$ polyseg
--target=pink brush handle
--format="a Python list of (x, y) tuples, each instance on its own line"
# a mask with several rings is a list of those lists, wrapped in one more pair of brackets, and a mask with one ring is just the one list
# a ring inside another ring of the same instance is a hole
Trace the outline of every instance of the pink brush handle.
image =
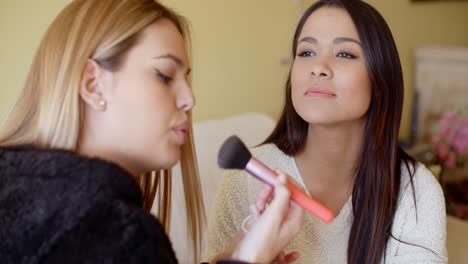
[[(309, 196), (299, 187), (290, 179), (288, 177), (286, 186), (291, 193), (291, 199), (297, 203), (300, 206), (323, 221), (327, 223), (331, 222), (333, 220), (334, 216), (330, 209), (321, 204), (317, 201)], [(247, 164), (245, 170), (257, 178), (266, 183), (274, 187), (277, 174), (272, 170), (256, 159), (252, 157)]]

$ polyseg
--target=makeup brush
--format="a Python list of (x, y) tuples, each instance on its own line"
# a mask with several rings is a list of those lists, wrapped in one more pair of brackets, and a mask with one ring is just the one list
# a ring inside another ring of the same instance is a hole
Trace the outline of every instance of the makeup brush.
[[(228, 169), (238, 169), (245, 170), (260, 180), (274, 187), (275, 179), (277, 177), (276, 173), (261, 162), (254, 158), (243, 142), (236, 136), (230, 136), (223, 144), (218, 154), (218, 164), (221, 168)], [(334, 217), (330, 209), (329, 209), (308, 195), (290, 179), (288, 177), (286, 185), (291, 194), (291, 199), (304, 209), (318, 218), (327, 223), (331, 222)]]

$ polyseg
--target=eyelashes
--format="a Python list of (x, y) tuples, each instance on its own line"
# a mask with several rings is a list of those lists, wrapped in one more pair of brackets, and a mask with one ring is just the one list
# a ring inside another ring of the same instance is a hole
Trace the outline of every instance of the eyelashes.
[(301, 57), (310, 57), (315, 55), (316, 54), (312, 51), (305, 51), (298, 53), (298, 55), (296, 56)]
[[(166, 85), (173, 85), (176, 83), (174, 82), (179, 82), (178, 77), (178, 73), (172, 73), (171, 70), (167, 70), (171, 73), (169, 74), (162, 73), (164, 72), (160, 70), (155, 68), (154, 71), (155, 76), (158, 81)], [(186, 82), (190, 87), (190, 72), (187, 72), (184, 79), (179, 80), (182, 81)]]
[[(338, 58), (350, 59), (354, 59), (358, 58), (358, 56), (353, 54), (354, 53), (343, 51), (339, 51), (335, 56)], [(305, 51), (303, 51), (298, 53), (297, 56), (305, 58), (306, 57), (312, 57), (316, 55), (317, 54), (313, 51), (309, 50)]]
[(356, 59), (357, 57), (357, 56), (351, 53), (347, 52), (341, 52), (337, 54), (337, 57), (341, 58), (352, 59)]
[(173, 78), (161, 72), (160, 70), (156, 69), (155, 68), (156, 77), (157, 77), (159, 81), (163, 82), (164, 84), (168, 84), (173, 81)]

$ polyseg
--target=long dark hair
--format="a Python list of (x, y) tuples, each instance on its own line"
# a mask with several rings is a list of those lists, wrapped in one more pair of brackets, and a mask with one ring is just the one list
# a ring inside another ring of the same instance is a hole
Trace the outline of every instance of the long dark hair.
[[(371, 102), (368, 110), (361, 156), (358, 161), (352, 196), (353, 213), (354, 217), (348, 242), (348, 263), (378, 263), (385, 255), (385, 251), (388, 240), (392, 236), (391, 230), (398, 200), (403, 164), (409, 172), (414, 195), (414, 189), (412, 179), (416, 162), (398, 146), (398, 138), (404, 95), (402, 70), (397, 49), (391, 31), (382, 16), (371, 5), (359, 0), (321, 0), (309, 7), (303, 15), (296, 29), (293, 42), (292, 58), (296, 57), (298, 39), (309, 16), (318, 9), (325, 6), (345, 9), (351, 17), (357, 30), (361, 41), (368, 73), (372, 88)], [(308, 123), (303, 120), (294, 109), (291, 96), (291, 72), (286, 83), (286, 90), (285, 103), (279, 122), (272, 133), (264, 143), (273, 143), (286, 154), (292, 156), (297, 154), (303, 147), (307, 137)]]

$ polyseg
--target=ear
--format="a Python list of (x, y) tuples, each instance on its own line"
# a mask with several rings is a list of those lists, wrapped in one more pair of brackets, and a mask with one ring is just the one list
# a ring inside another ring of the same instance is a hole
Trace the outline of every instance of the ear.
[(85, 103), (93, 109), (101, 112), (105, 111), (107, 106), (107, 102), (103, 94), (102, 86), (104, 85), (103, 78), (104, 71), (98, 63), (92, 59), (88, 59), (83, 71), (80, 84), (79, 91), (80, 96)]

